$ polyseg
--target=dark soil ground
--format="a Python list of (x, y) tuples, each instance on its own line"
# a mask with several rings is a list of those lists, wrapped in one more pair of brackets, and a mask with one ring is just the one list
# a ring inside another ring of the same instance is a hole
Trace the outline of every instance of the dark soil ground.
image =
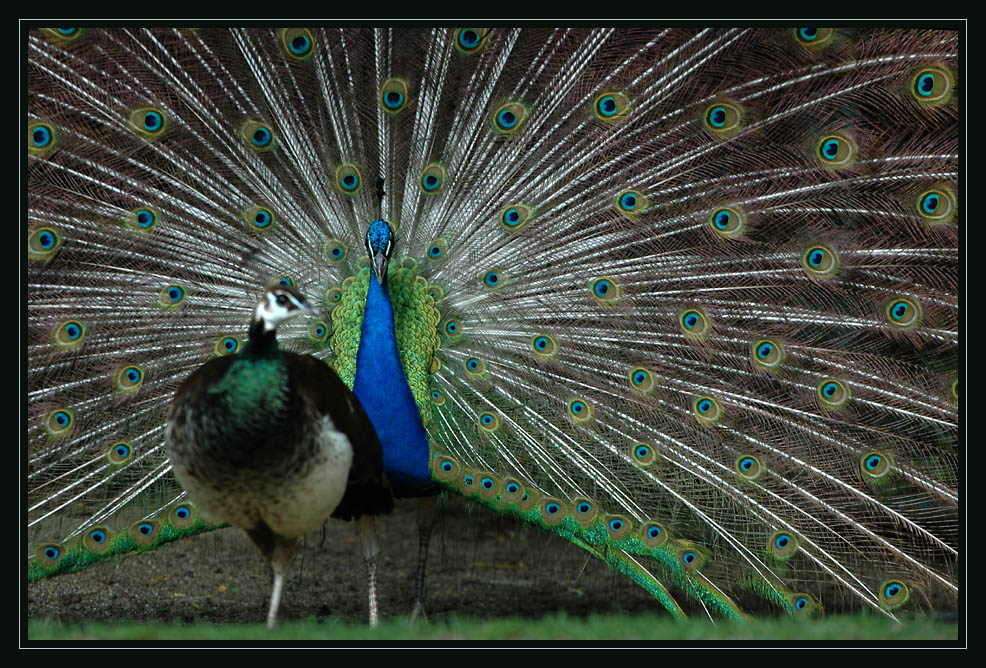
[[(562, 611), (575, 617), (598, 613), (651, 611), (660, 614), (661, 606), (642, 589), (572, 544), (457, 497), (436, 508), (437, 520), (429, 554), (427, 611), (429, 621), (441, 622), (450, 615), (483, 618), (514, 616), (536, 618)], [(155, 551), (94, 566), (85, 571), (33, 583), (27, 586), (27, 610), (29, 618), (71, 623), (91, 621), (150, 621), (170, 623), (259, 623), (265, 620), (272, 578), (260, 554), (240, 529), (231, 528), (172, 543)], [(281, 605), (281, 620), (330, 617), (355, 622), (367, 619), (366, 571), (361, 557), (357, 524), (330, 520), (322, 537), (320, 531), (306, 536), (296, 553)], [(411, 609), (413, 577), (418, 549), (415, 500), (399, 501), (394, 513), (376, 521), (382, 552), (378, 575), (381, 619), (405, 618)]]

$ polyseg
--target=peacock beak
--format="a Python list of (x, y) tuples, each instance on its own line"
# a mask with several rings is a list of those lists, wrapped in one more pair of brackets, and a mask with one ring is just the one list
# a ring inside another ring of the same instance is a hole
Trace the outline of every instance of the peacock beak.
[(387, 274), (389, 259), (385, 253), (381, 252), (377, 252), (372, 255), (370, 262), (375, 276), (380, 285), (384, 285), (384, 280)]

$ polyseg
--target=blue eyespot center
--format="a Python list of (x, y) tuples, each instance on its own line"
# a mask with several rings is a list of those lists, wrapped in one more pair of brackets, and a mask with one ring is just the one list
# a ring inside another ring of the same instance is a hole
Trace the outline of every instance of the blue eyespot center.
[(517, 123), (517, 119), (516, 115), (512, 112), (508, 110), (502, 110), (498, 115), (498, 121), (502, 127), (508, 128), (512, 127)]
[(51, 140), (51, 132), (46, 126), (36, 126), (32, 132), (32, 141), (35, 147), (41, 148), (47, 146)]
[(938, 195), (933, 193), (930, 193), (923, 198), (922, 203), (922, 207), (925, 212), (931, 214), (935, 213), (940, 203), (940, 199)]
[(552, 502), (545, 505), (545, 511), (549, 514), (556, 514), (560, 510), (560, 506), (556, 503)]
[(153, 212), (147, 209), (141, 209), (136, 212), (136, 221), (139, 226), (143, 228), (149, 228), (155, 221), (156, 217)]
[(479, 42), (479, 35), (474, 30), (470, 30), (462, 30), (459, 35), (459, 39), (460, 45), (466, 48), (474, 48)]
[(258, 128), (253, 132), (252, 139), (255, 145), (262, 147), (268, 145), (271, 140), (271, 134), (266, 128)]
[(391, 90), (384, 95), (384, 100), (387, 107), (393, 109), (397, 109), (402, 105), (404, 97), (399, 91)]
[(708, 116), (709, 123), (713, 126), (719, 128), (723, 127), (725, 124), (727, 115), (725, 107), (720, 106), (716, 106), (710, 109)]
[(918, 78), (917, 85), (917, 90), (918, 94), (924, 97), (930, 96), (934, 90), (935, 86), (935, 76), (931, 73), (924, 73)]
[(149, 111), (144, 116), (144, 128), (150, 131), (155, 131), (160, 128), (163, 122), (162, 116), (158, 112)]
[(294, 37), (290, 42), (290, 48), (293, 53), (297, 55), (303, 55), (309, 50), (311, 42), (306, 35), (301, 34)]

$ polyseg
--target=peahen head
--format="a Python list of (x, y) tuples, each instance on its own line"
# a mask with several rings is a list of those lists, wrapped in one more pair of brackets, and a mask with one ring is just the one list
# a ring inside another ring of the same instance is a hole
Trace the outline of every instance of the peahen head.
[(262, 325), (262, 332), (267, 333), (274, 331), (279, 324), (303, 313), (315, 313), (314, 309), (300, 292), (292, 287), (281, 284), (277, 284), (268, 287), (258, 303), (253, 316), (253, 326)]
[(389, 261), (393, 250), (395, 238), (390, 224), (382, 219), (378, 219), (371, 224), (366, 234), (365, 241), (370, 260), (370, 265), (378, 282), (382, 285), (385, 283)]

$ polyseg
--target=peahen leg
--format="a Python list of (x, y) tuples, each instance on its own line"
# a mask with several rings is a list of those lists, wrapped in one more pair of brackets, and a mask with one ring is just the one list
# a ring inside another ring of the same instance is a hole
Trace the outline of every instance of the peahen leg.
[(267, 619), (267, 628), (275, 628), (285, 576), (297, 544), (297, 538), (289, 538), (276, 534), (265, 524), (261, 524), (251, 529), (245, 530), (273, 570), (273, 584)]
[(419, 546), (418, 565), (415, 575), (414, 595), (415, 595), (414, 603), (409, 622), (414, 623), (419, 615), (427, 622), (425, 603), (427, 596), (427, 590), (425, 574), (429, 545), (435, 517), (435, 506), (436, 496), (428, 496), (420, 498), (417, 519), (419, 534)]
[(373, 516), (363, 515), (359, 519), (361, 547), (364, 560), (367, 566), (368, 579), (369, 621), (370, 627), (376, 627), (378, 623), (378, 604), (376, 588), (376, 568), (380, 553), (380, 548), (375, 533)]

